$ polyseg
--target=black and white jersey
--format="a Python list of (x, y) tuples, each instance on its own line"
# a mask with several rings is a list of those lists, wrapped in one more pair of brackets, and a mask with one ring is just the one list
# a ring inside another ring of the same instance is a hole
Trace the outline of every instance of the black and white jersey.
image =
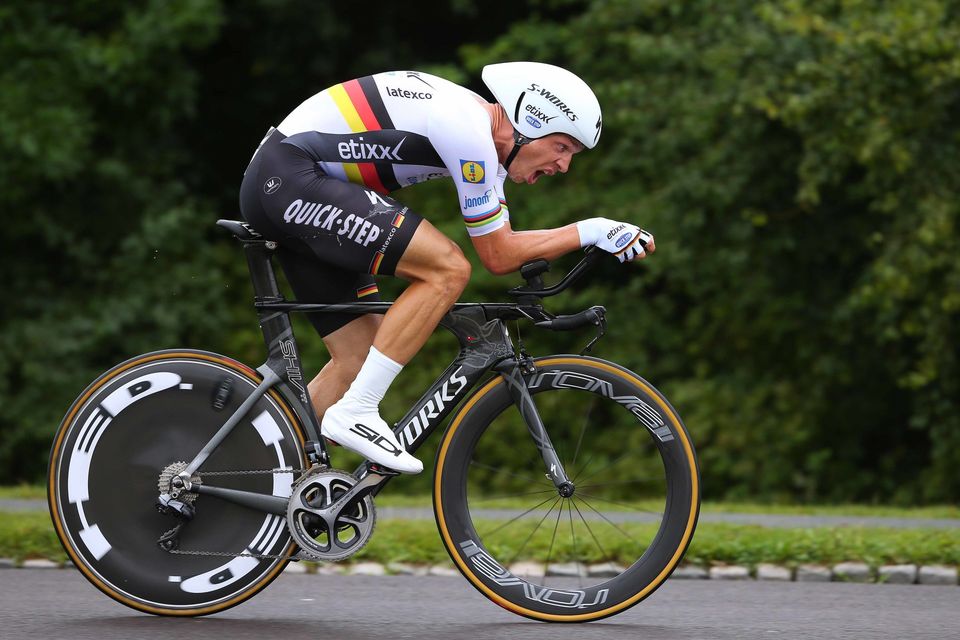
[(492, 138), (490, 118), (477, 94), (439, 77), (415, 71), (396, 71), (373, 75), (335, 85), (307, 99), (276, 127), (289, 144), (293, 144), (311, 156), (326, 174), (384, 193), (435, 178), (451, 176), (456, 185), (464, 221), (471, 236), (485, 235), (503, 226), (509, 216), (502, 188), (507, 173), (499, 163)]

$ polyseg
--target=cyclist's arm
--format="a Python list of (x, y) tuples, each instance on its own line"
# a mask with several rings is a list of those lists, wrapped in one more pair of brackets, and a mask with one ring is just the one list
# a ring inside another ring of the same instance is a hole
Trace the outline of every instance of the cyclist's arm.
[(508, 220), (504, 225), (492, 232), (478, 236), (471, 236), (471, 240), (485, 268), (493, 274), (501, 275), (517, 271), (526, 262), (539, 258), (551, 260), (581, 248), (580, 238), (575, 224), (553, 229), (518, 231), (513, 231)]

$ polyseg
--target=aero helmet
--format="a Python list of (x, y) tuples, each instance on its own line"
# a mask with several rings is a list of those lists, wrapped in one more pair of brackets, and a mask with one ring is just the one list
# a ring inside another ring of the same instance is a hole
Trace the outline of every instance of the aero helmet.
[(523, 143), (555, 133), (565, 133), (591, 149), (598, 143), (602, 125), (601, 109), (595, 94), (585, 82), (573, 73), (553, 65), (535, 62), (508, 62), (484, 66), (482, 73), (482, 79), (506, 113), (514, 128), (515, 147), (504, 165), (508, 166)]

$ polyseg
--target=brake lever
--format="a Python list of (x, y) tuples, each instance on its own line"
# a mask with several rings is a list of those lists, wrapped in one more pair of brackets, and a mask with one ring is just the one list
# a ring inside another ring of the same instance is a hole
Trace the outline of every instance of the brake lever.
[(597, 334), (586, 346), (580, 353), (580, 355), (585, 355), (589, 353), (594, 345), (605, 335), (606, 320), (605, 317), (605, 310), (601, 307), (598, 312), (599, 318), (599, 322), (596, 324), (597, 328)]

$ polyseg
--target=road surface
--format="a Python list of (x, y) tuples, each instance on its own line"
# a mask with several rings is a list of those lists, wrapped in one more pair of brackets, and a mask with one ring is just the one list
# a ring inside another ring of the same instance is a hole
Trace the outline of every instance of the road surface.
[(305, 638), (340, 640), (413, 638), (418, 639), (628, 640), (862, 639), (908, 639), (915, 640), (955, 638), (960, 628), (960, 592), (957, 588), (913, 585), (742, 582), (671, 580), (647, 600), (618, 616), (587, 624), (565, 625), (539, 623), (515, 616), (489, 602), (459, 577), (404, 577), (329, 576), (284, 574), (249, 602), (211, 617), (192, 619), (159, 618), (130, 610), (99, 593), (76, 570), (0, 570), (0, 638), (7, 640), (127, 640), (131, 638), (150, 640), (255, 640)]

